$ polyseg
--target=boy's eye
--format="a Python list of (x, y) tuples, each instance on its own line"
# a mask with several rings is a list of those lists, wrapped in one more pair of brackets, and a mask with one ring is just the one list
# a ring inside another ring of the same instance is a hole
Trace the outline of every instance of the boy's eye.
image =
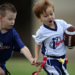
[(16, 19), (10, 18), (7, 20), (14, 20)]
[(52, 15), (54, 14), (49, 14)]
[(48, 15), (44, 16), (44, 17), (48, 17), (46, 16)]
[(13, 19), (8, 19), (11, 20)]

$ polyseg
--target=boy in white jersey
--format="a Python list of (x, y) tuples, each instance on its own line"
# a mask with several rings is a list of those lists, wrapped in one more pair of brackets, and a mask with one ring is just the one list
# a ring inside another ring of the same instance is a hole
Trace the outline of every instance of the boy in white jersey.
[[(35, 37), (35, 35), (32, 37), (34, 38), (36, 43), (35, 44), (35, 62), (37, 62), (40, 49), (41, 48), (42, 53), (45, 58), (46, 55), (47, 59), (46, 64), (45, 64), (43, 68), (44, 68), (44, 69), (47, 73), (47, 75), (70, 75), (67, 73), (66, 66), (65, 56), (66, 54), (66, 47), (65, 47), (63, 35), (65, 30), (70, 26), (72, 25), (66, 23), (65, 21), (61, 20), (57, 20), (55, 19), (54, 10), (54, 6), (52, 2), (51, 4), (48, 0), (44, 0), (40, 2), (39, 2), (33, 7), (33, 11), (37, 18), (40, 22), (43, 22), (43, 24), (38, 30)], [(64, 62), (61, 61), (61, 58), (64, 59)]]

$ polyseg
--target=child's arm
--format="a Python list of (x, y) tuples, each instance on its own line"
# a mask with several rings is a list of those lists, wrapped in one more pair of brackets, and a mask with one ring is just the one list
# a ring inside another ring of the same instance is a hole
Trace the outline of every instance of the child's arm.
[(39, 56), (39, 52), (41, 47), (41, 45), (38, 45), (36, 42), (35, 45), (35, 62), (36, 64)]
[(41, 61), (37, 61), (37, 63), (35, 63), (35, 61), (32, 56), (29, 50), (25, 45), (21, 50), (21, 51), (24, 55), (31, 63), (31, 65), (39, 66), (41, 63)]
[(21, 51), (28, 60), (32, 63), (33, 63), (33, 58), (29, 50), (25, 45), (21, 50)]

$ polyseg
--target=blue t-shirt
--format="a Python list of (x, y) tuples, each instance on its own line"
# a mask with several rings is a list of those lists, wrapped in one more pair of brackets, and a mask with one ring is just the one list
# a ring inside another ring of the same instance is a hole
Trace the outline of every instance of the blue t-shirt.
[(12, 51), (21, 51), (19, 50), (25, 46), (19, 37), (19, 36), (15, 29), (12, 27), (9, 31), (3, 34), (0, 32), (0, 62), (5, 62), (6, 61), (11, 57)]

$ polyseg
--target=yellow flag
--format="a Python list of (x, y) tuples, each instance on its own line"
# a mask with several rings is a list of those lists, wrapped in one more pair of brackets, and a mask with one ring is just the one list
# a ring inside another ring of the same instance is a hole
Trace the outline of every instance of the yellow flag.
[(60, 58), (59, 62), (64, 63), (64, 59)]

